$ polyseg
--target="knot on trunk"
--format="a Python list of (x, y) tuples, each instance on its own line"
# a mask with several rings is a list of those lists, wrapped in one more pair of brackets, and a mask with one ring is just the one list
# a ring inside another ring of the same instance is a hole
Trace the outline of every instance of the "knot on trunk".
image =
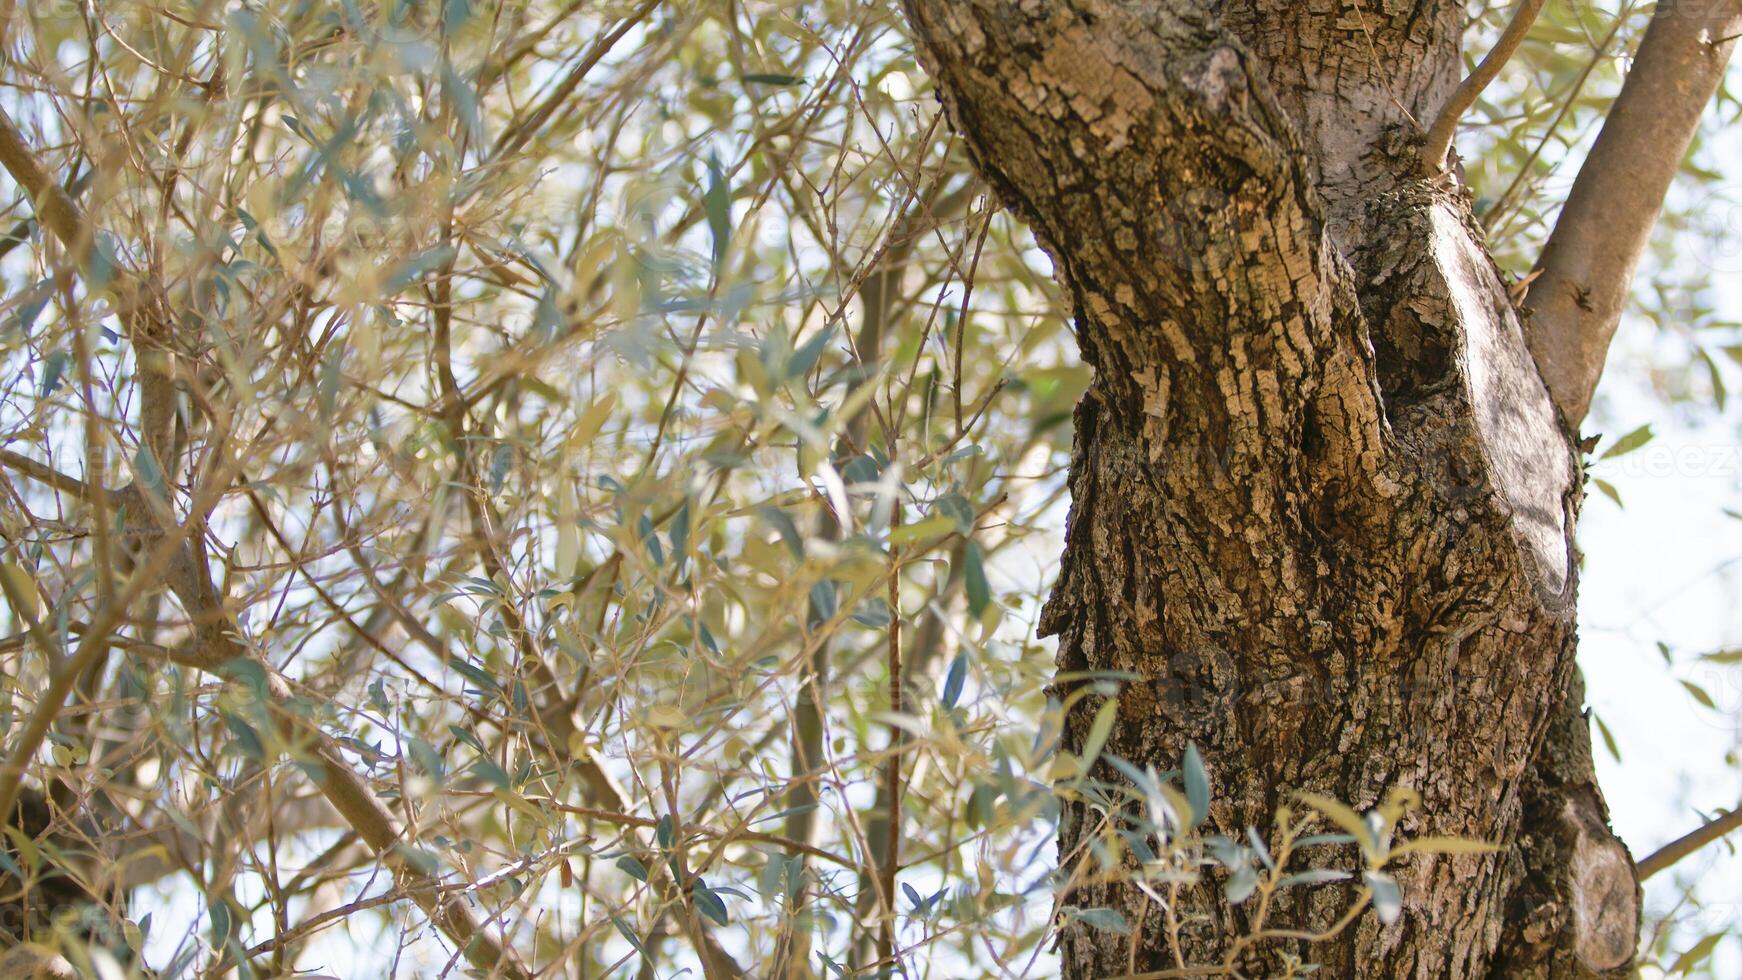
[(1632, 861), (1626, 847), (1609, 832), (1606, 822), (1587, 796), (1566, 800), (1561, 822), (1572, 842), (1573, 854), (1568, 869), (1568, 886), (1571, 898), (1570, 936), (1574, 953), (1585, 966), (1595, 971), (1614, 970), (1629, 962), (1637, 942), (1640, 918), (1638, 896)]
[(1582, 709), (1583, 684), (1575, 675), (1541, 749), (1528, 785), (1523, 831), (1519, 837), (1520, 878), (1513, 892), (1507, 928), (1496, 955), (1494, 977), (1619, 977), (1628, 975), (1639, 934), (1640, 894), (1633, 861), (1625, 845), (1609, 829), (1607, 810), (1593, 776), (1588, 720)]

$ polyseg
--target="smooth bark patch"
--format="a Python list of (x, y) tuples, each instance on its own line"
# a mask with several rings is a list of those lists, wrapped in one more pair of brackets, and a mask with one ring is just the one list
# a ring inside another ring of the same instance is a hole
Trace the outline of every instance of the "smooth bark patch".
[(1567, 590), (1570, 553), (1565, 498), (1573, 480), (1572, 465), (1551, 399), (1530, 357), (1519, 321), (1487, 255), (1473, 239), (1454, 209), (1442, 202), (1431, 209), (1435, 263), (1444, 277), (1464, 333), (1464, 368), (1473, 412), (1494, 483), (1509, 505), (1517, 538), (1539, 573), (1541, 587), (1548, 596), (1559, 597)]

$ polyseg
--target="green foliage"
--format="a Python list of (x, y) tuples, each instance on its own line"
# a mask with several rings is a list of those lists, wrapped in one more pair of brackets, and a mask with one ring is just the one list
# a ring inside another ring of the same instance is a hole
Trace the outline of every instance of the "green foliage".
[[(1031, 637), (1063, 502), (1069, 409), (1084, 386), (1042, 258), (966, 174), (889, 8), (713, 4), (314, 5), (284, 2), (156, 15), (148, 5), (106, 5), (95, 35), (76, 8), (37, 10), (7, 42), (10, 77), (34, 80), (0, 100), (54, 173), (97, 171), (79, 198), (113, 246), (115, 275), (147, 281), (172, 311), (180, 458), (156, 469), (179, 520), (198, 518), (207, 559), (246, 651), (289, 681), (305, 712), (385, 805), (432, 874), (467, 893), (529, 962), (592, 975), (644, 954), (664, 973), (695, 964), (694, 923), (747, 965), (802, 937), (797, 956), (866, 966), (887, 922), (906, 963), (993, 946), (1010, 959), (1033, 956), (1051, 928), (1046, 859), (1049, 747), (1034, 744), (1051, 658)], [(241, 956), (257, 973), (326, 961), (346, 920), (391, 934), (404, 922), (403, 899), (320, 913), (382, 894), (370, 853), (341, 847), (333, 814), (301, 805), (321, 767), (233, 688), (155, 654), (197, 641), (180, 599), (166, 591), (143, 602), (80, 705), (56, 729), (65, 746), (34, 773), (128, 800), (139, 826), (186, 830), (196, 851), (239, 855), (223, 879), (150, 872), (170, 902), (200, 895), (225, 928), (142, 939), (154, 965)], [(5, 256), (5, 441), (45, 466), (118, 489), (141, 454), (141, 362), (150, 347), (34, 227)], [(104, 511), (75, 492), (22, 479), (7, 513), (7, 585), (76, 632), (128, 578), (112, 547), (86, 530)], [(860, 886), (895, 760), (903, 798), (897, 896)], [(21, 723), (55, 661), (31, 643), (5, 653), (7, 722)], [(444, 963), (453, 942), (412, 923), (407, 962)], [(215, 820), (216, 806), (246, 804), (274, 817), (241, 827)], [(203, 505), (194, 494), (226, 464), (237, 474)]]
[[(1209, 764), (1192, 746), (1169, 775), (1107, 755), (1118, 691), (1107, 689), (1078, 758), (1057, 750), (1067, 705), (1048, 700), (1052, 653), (1032, 637), (1061, 541), (1072, 407), (1087, 386), (1044, 255), (971, 177), (888, 4), (559, 2), (29, 5), (9, 16), (1, 105), (88, 213), (97, 245), (82, 274), (9, 184), (16, 233), (0, 238), (0, 428), (7, 451), (1, 577), (11, 629), (0, 657), (0, 728), (17, 732), (65, 656), (134, 572), (122, 535), (144, 522), (87, 488), (150, 484), (199, 540), (227, 619), (214, 625), (152, 581), (32, 762), (31, 780), (61, 782), (132, 828), (107, 868), (135, 876), (132, 938), (154, 967), (240, 964), (260, 976), (355, 957), (358, 975), (444, 968), (459, 943), (436, 933), (315, 791), (324, 777), (315, 738), (288, 736), (267, 714), (271, 677), (403, 830), (391, 856), (435, 876), (546, 976), (696, 969), (701, 931), (746, 966), (799, 957), (820, 974), (1041, 961), (1062, 922), (1127, 935), (1125, 912), (1072, 904), (1072, 874), (1130, 873), (1172, 898), (1206, 881), (1255, 913), (1235, 951), (1276, 937), (1263, 909), (1282, 890), (1332, 887), (1388, 918), (1400, 899), (1387, 868), (1422, 851), (1457, 859), (1468, 842), (1390, 840), (1405, 800), (1365, 813), (1313, 796), (1241, 842), (1202, 834), (1213, 800)], [(1470, 177), (1506, 266), (1522, 273), (1545, 232), (1553, 178), (1610, 99), (1640, 12), (1549, 7), (1502, 95), (1482, 105)], [(1090, 860), (1055, 867), (1052, 840), (1061, 797), (1099, 801), (1108, 845)], [(142, 432), (145, 365), (173, 365), (176, 459), (155, 460)], [(120, 281), (140, 281), (171, 316), (167, 337), (142, 337), (116, 314)], [(250, 655), (219, 676), (175, 660), (212, 629), (231, 631)], [(1716, 395), (1742, 344), (1720, 330), (1695, 342)], [(44, 850), (22, 838), (0, 860), (17, 880), (35, 878)], [(901, 822), (889, 833), (890, 786), (899, 786)]]

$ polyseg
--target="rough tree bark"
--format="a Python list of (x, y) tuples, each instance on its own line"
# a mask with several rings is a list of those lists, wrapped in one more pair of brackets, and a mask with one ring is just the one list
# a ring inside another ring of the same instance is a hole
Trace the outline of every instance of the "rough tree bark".
[[(1405, 911), (1388, 927), (1370, 915), (1308, 954), (1334, 977), (1590, 976), (1625, 971), (1637, 942), (1638, 890), (1631, 857), (1609, 831), (1575, 674), (1573, 522), (1582, 496), (1575, 418), (1557, 410), (1456, 176), (1423, 178), (1421, 133), (1458, 83), (1465, 7), (1446, 0), (904, 0), (919, 54), (980, 171), (1045, 247), (1074, 306), (1077, 337), (1096, 378), (1077, 411), (1067, 549), (1041, 631), (1059, 636), (1059, 671), (1129, 671), (1108, 752), (1167, 770), (1195, 740), (1213, 780), (1212, 828), (1239, 838), (1302, 790), (1372, 807), (1394, 786), (1416, 790), (1424, 803), (1402, 830), (1501, 843), (1497, 854), (1411, 857), (1399, 873)], [(1127, 882), (1085, 886), (1067, 902), (1122, 910), (1135, 936), (1078, 924), (1064, 929), (1060, 954), (1069, 977), (1178, 969), (1157, 906)], [(1248, 910), (1227, 904), (1211, 880), (1189, 898), (1206, 916), (1180, 936), (1186, 964), (1217, 964)], [(1308, 931), (1332, 924), (1352, 900), (1352, 888), (1287, 891), (1270, 922)], [(1085, 803), (1066, 803), (1060, 853), (1105, 830)], [(1079, 747), (1100, 699), (1090, 696), (1073, 711), (1065, 747)], [(1280, 944), (1265, 943), (1241, 965), (1246, 975), (1270, 975)], [(1720, 69), (1729, 48), (1703, 40)], [(1629, 277), (1638, 254), (1608, 273)]]

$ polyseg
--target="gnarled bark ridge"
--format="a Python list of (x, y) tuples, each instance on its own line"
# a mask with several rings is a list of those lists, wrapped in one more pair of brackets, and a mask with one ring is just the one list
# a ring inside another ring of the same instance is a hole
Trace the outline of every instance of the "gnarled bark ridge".
[[(1439, 0), (1302, 4), (1285, 0), (905, 0), (920, 56), (979, 169), (1045, 246), (1074, 305), (1079, 343), (1096, 376), (1077, 412), (1067, 553), (1041, 629), (1059, 637), (1060, 672), (1129, 671), (1108, 752), (1166, 770), (1194, 740), (1208, 759), (1215, 795), (1210, 824), (1236, 838), (1302, 790), (1372, 807), (1394, 786), (1418, 791), (1424, 804), (1403, 831), (1500, 842), (1498, 854), (1412, 857), (1400, 872), (1405, 912), (1388, 927), (1371, 915), (1309, 954), (1333, 976), (1441, 977), (1586, 975), (1624, 969), (1636, 943), (1638, 900), (1630, 856), (1608, 830), (1574, 682), (1574, 521), (1581, 495), (1577, 448), (1532, 360), (1521, 324), (1458, 187), (1420, 176), (1420, 129), (1456, 86), (1463, 5)], [(1078, 923), (1063, 932), (1066, 975), (1097, 978), (1177, 967), (1157, 905), (1126, 882), (1083, 887), (1070, 904), (1122, 909), (1136, 938)], [(1210, 881), (1189, 900), (1210, 915), (1180, 936), (1186, 962), (1219, 964), (1247, 909), (1227, 904)], [(1285, 891), (1270, 913), (1271, 925), (1311, 931), (1337, 920), (1353, 889)], [(1067, 804), (1062, 853), (1098, 830), (1086, 804)], [(1099, 701), (1091, 696), (1074, 713), (1066, 745), (1079, 746)], [(1283, 943), (1255, 945), (1247, 975), (1267, 975)]]

